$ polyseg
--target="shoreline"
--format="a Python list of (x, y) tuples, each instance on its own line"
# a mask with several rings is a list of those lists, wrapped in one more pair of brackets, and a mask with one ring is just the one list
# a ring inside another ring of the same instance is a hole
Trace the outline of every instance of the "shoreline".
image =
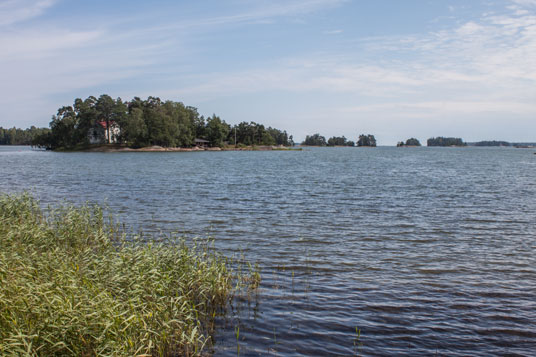
[(205, 147), (207, 148), (199, 147), (188, 148), (176, 147), (171, 147), (153, 146), (138, 148), (123, 147), (102, 145), (102, 146), (87, 148), (79, 150), (74, 150), (72, 151), (91, 152), (189, 152), (212, 151), (300, 151), (303, 149), (298, 148), (279, 146), (258, 146), (236, 147)]

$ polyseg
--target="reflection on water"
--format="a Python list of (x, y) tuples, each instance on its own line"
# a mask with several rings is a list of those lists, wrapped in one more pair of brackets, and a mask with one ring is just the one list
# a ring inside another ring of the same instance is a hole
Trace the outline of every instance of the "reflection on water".
[[(275, 355), (436, 355), (532, 355), (536, 349), (536, 161), (532, 151), (500, 148), (379, 148), (373, 149), (343, 148), (280, 152), (118, 153), (67, 153), (33, 152), (23, 148), (0, 148), (0, 192), (30, 191), (45, 203), (61, 201), (106, 203), (129, 226), (146, 231), (180, 232), (189, 236), (214, 236), (217, 246), (228, 255), (244, 255), (261, 266), (263, 279), (257, 295), (241, 302), (246, 308), (222, 322), (215, 346), (215, 356), (234, 356), (240, 343), (240, 356)], [(238, 342), (234, 326), (241, 325)], [(362, 332), (357, 340), (356, 328)]]

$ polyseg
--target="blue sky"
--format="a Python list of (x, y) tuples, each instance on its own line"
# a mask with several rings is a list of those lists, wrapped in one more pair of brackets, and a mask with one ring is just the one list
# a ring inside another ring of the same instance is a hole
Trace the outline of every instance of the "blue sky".
[(381, 145), (390, 145), (410, 137), (457, 136), (469, 141), (496, 139), (515, 141), (536, 141), (536, 0), (469, 1), (429, 0), (305, 0), (133, 1), (0, 0), (0, 127), (46, 126), (59, 106), (72, 104), (74, 98), (105, 93), (128, 100), (135, 96), (145, 97), (152, 95), (197, 107), (206, 116), (215, 113), (231, 124), (243, 121), (254, 121), (286, 130), (301, 141), (306, 135), (318, 132), (326, 136), (343, 135), (354, 140), (361, 133), (373, 133)]

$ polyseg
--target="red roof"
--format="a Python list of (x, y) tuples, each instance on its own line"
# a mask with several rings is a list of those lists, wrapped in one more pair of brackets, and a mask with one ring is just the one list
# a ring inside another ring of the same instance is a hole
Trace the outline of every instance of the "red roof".
[[(96, 123), (100, 125), (105, 129), (107, 128), (107, 122), (105, 121), (100, 121)], [(114, 126), (116, 124), (115, 121), (110, 121), (110, 127)]]

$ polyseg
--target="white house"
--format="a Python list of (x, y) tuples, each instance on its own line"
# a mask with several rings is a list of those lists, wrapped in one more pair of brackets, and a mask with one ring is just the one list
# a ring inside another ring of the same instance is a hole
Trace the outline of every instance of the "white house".
[(106, 121), (100, 121), (95, 124), (95, 126), (89, 130), (88, 135), (88, 139), (90, 144), (117, 143), (120, 133), (120, 128), (118, 124), (114, 121), (110, 121), (108, 126)]

